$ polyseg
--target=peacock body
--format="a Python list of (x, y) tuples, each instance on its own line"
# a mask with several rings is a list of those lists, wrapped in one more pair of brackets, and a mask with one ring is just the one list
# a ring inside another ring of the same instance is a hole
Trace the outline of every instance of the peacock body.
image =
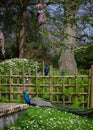
[(87, 109), (78, 109), (66, 107), (63, 107), (51, 104), (51, 103), (40, 98), (30, 98), (27, 92), (25, 91), (24, 90), (23, 95), (24, 99), (27, 104), (30, 105), (38, 106), (49, 107), (56, 108), (60, 110), (75, 114), (81, 116), (85, 116), (91, 118), (93, 118), (93, 108)]

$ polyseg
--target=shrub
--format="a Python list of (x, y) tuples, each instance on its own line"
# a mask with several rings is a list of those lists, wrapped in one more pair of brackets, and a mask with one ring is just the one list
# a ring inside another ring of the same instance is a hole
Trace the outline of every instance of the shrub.
[[(20, 72), (21, 74), (23, 71), (23, 64), (24, 66), (24, 71), (27, 72), (29, 67), (29, 69), (31, 69), (32, 74), (36, 74), (35, 73), (36, 62), (31, 59), (32, 60), (24, 59), (15, 58), (13, 59), (5, 60), (5, 61), (0, 63), (0, 74), (9, 74), (10, 67), (11, 68), (12, 68), (14, 75), (19, 68)], [(38, 66), (38, 70), (40, 70), (40, 66), (38, 64), (37, 68)]]

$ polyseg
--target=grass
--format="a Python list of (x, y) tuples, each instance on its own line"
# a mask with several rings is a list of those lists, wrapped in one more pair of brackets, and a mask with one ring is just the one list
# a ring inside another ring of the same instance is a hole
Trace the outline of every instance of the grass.
[(70, 113), (67, 113), (67, 112), (56, 109), (44, 107), (38, 107), (32, 106), (28, 108), (27, 108), (26, 112), (13, 124), (10, 126), (4, 128), (4, 130), (93, 130), (93, 119), (89, 119), (85, 117), (81, 117)]

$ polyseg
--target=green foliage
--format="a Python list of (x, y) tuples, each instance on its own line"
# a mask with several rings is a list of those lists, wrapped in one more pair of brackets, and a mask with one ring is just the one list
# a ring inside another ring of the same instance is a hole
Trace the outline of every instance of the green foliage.
[[(65, 77), (57, 77), (59, 78), (52, 77), (52, 95), (53, 93), (52, 97), (53, 101), (57, 101), (57, 97), (59, 100), (60, 101), (64, 100), (63, 99), (64, 97), (66, 101), (69, 102), (69, 98), (73, 99), (72, 100), (72, 107), (82, 107), (82, 94), (83, 92), (88, 93), (88, 79), (87, 77), (83, 78), (79, 78), (71, 77), (73, 78)], [(37, 80), (37, 84), (38, 88), (37, 86), (38, 92), (42, 93), (41, 94), (40, 97), (45, 98), (43, 99), (49, 100), (49, 96), (50, 90), (49, 86), (50, 82), (50, 78), (48, 77), (47, 77), (43, 79), (42, 78), (38, 78)], [(83, 100), (87, 103), (88, 101), (87, 95), (85, 96), (84, 94), (84, 99), (86, 98), (86, 100)], [(42, 86), (42, 84), (41, 86), (42, 82), (47, 86)], [(55, 70), (53, 74), (56, 75)], [(86, 105), (85, 103), (85, 107), (87, 107)], [(54, 94), (57, 93), (59, 94)], [(69, 83), (70, 81), (70, 85)]]
[(82, 99), (82, 97), (80, 96), (74, 97), (73, 95), (73, 102), (72, 107), (76, 107), (76, 108), (81, 105)]
[[(6, 44), (8, 51), (6, 54), (7, 59), (8, 58), (17, 56), (16, 53), (17, 55), (16, 51), (11, 51), (13, 50), (17, 50), (18, 53), (18, 46), (17, 46), (19, 39), (18, 39), (20, 28), (20, 23), (22, 15), (22, 7), (26, 6), (26, 14), (26, 18), (23, 24), (25, 23), (25, 30), (26, 32), (24, 36), (25, 38), (26, 43), (32, 43), (36, 44), (38, 42), (38, 46), (39, 48), (40, 43), (44, 44), (45, 47), (46, 45), (46, 42), (50, 43), (51, 40), (53, 36), (54, 38), (54, 44), (56, 44), (56, 40), (55, 39), (57, 39), (61, 41), (63, 41), (64, 37), (63, 30), (64, 23), (68, 23), (72, 24), (72, 25), (78, 21), (84, 21), (81, 23), (87, 23), (87, 25), (90, 24), (92, 25), (91, 16), (91, 11), (90, 8), (93, 8), (89, 6), (89, 2), (85, 0), (84, 1), (78, 0), (71, 1), (67, 2), (63, 0), (59, 1), (55, 0), (55, 2), (53, 0), (52, 3), (53, 5), (51, 6), (55, 6), (55, 8), (52, 12), (52, 8), (49, 8), (49, 5), (48, 7), (45, 12), (46, 12), (46, 23), (44, 26), (39, 25), (37, 19), (37, 15), (38, 17), (37, 11), (35, 7), (35, 5), (33, 5), (31, 1), (27, 1), (27, 6), (25, 3), (25, 1), (21, 1), (21, 5), (22, 4), (20, 7), (20, 2), (17, 3), (9, 1), (10, 2), (5, 3), (1, 2), (1, 9), (2, 7), (0, 18), (0, 24), (3, 25), (1, 28), (5, 33), (6, 43), (10, 43), (8, 44)], [(74, 13), (77, 12), (78, 12), (79, 6), (83, 9), (85, 8), (86, 9), (85, 14), (84, 12), (82, 16), (81, 13), (78, 19), (77, 14)], [(52, 29), (53, 25), (55, 28), (57, 25), (57, 29), (56, 29), (52, 31), (53, 27)], [(56, 3), (55, 5), (56, 1), (58, 3), (63, 3), (58, 5), (60, 7), (56, 7), (58, 6)], [(47, 31), (48, 29), (46, 29), (46, 25), (47, 25), (47, 28), (50, 28), (50, 32)], [(48, 42), (49, 36), (49, 32), (51, 37), (49, 41)], [(43, 36), (42, 34), (42, 30), (44, 30), (44, 34)], [(65, 14), (65, 15), (63, 13), (62, 9), (64, 10)], [(54, 60), (56, 61), (57, 59), (55, 56)], [(44, 36), (44, 35), (47, 36), (46, 40)], [(89, 38), (92, 42), (92, 38), (90, 37)], [(25, 44), (25, 47), (27, 47), (27, 44)], [(90, 10), (88, 12), (87, 14), (87, 10)], [(50, 21), (48, 21), (48, 17), (50, 20)], [(47, 47), (49, 47), (49, 45), (48, 43)], [(50, 19), (49, 16), (50, 16), (52, 18)], [(84, 4), (85, 2), (85, 6), (84, 8)], [(7, 3), (7, 7), (6, 9), (6, 5)], [(68, 16), (66, 19), (66, 15)], [(51, 4), (51, 1), (50, 3), (47, 4)], [(83, 31), (86, 33), (88, 32)], [(39, 42), (38, 41), (38, 40), (40, 41), (42, 42)], [(91, 6), (93, 5), (91, 4), (90, 4)], [(50, 22), (51, 20), (53, 22)], [(43, 42), (44, 40), (45, 42), (45, 43)], [(70, 14), (68, 13), (71, 12)], [(83, 35), (85, 36), (84, 33)], [(47, 14), (49, 14), (48, 16)], [(54, 20), (55, 18), (55, 22)], [(10, 5), (12, 6), (9, 6)], [(51, 12), (53, 13), (50, 13)]]
[[(13, 58), (14, 59), (6, 60), (5, 61), (0, 63), (0, 74), (9, 74), (10, 72), (10, 68), (12, 68), (13, 75), (14, 73), (15, 75), (17, 71), (20, 70), (19, 73), (22, 74), (23, 73), (23, 69), (24, 67), (24, 72), (27, 73), (29, 68), (31, 70), (31, 74), (34, 75), (35, 75), (35, 72), (36, 62), (32, 61), (34, 60), (23, 59)], [(37, 65), (38, 69), (39, 71), (40, 69), (39, 65), (38, 67)]]
[(9, 99), (4, 96), (6, 95), (2, 95), (1, 99), (0, 97), (0, 102), (9, 102)]
[(78, 72), (81, 74), (85, 74), (89, 75), (89, 70), (87, 69), (78, 69)]
[[(36, 64), (37, 63), (32, 60), (25, 59), (21, 59), (13, 58), (15, 59), (5, 60), (5, 61), (0, 63), (0, 75), (3, 75), (0, 77), (0, 81), (2, 85), (1, 87), (0, 85), (1, 97), (0, 101), (5, 102), (9, 101), (10, 99), (10, 95), (5, 93), (10, 92), (10, 87), (9, 85), (7, 86), (3, 85), (6, 83), (9, 84), (10, 81), (10, 77), (9, 76), (7, 77), (4, 76), (6, 75), (10, 75), (10, 68), (12, 68), (12, 73), (15, 75), (20, 74), (21, 76), (19, 78), (19, 84), (21, 84), (25, 82), (25, 83), (27, 82), (27, 78), (24, 79), (23, 76), (23, 69), (24, 67), (24, 72), (25, 74), (28, 73), (28, 69), (29, 70), (31, 71), (31, 75), (35, 75), (36, 73), (36, 68), (35, 70)], [(12, 88), (15, 93), (18, 89), (17, 82), (17, 78), (15, 77), (13, 77), (13, 83), (17, 85), (12, 87)], [(16, 100), (18, 100), (17, 98), (17, 94), (15, 94), (17, 93), (13, 94), (13, 98)], [(41, 69), (39, 65), (38, 64), (37, 68), (40, 72), (40, 68)], [(34, 83), (35, 83), (35, 79), (33, 76), (32, 81)], [(23, 100), (23, 98), (21, 95), (21, 99), (20, 102), (24, 101)]]
[(55, 68), (58, 68), (58, 61), (60, 56), (58, 55), (60, 54), (55, 54), (52, 58), (52, 63)]
[[(17, 84), (17, 83), (21, 84), (25, 83), (28, 84), (28, 86), (25, 88), (27, 89), (29, 88), (29, 83), (30, 81), (33, 85), (31, 88), (31, 92), (33, 92), (34, 93), (29, 96), (34, 97), (35, 97), (37, 92), (39, 93), (38, 96), (46, 100), (50, 100), (50, 94), (52, 93), (52, 97), (53, 101), (57, 101), (57, 99), (60, 101), (66, 100), (68, 103), (70, 98), (71, 98), (73, 107), (81, 107), (81, 104), (82, 94), (79, 95), (79, 93), (86, 92), (87, 94), (88, 90), (88, 85), (85, 84), (88, 84), (88, 78), (79, 78), (72, 76), (73, 77), (66, 76), (69, 74), (65, 73), (66, 74), (62, 77), (55, 77), (61, 75), (56, 69), (53, 70), (53, 74), (54, 78), (53, 76), (51, 79), (49, 75), (43, 78), (41, 77), (36, 78), (35, 75), (35, 62), (31, 60), (30, 61), (26, 59), (12, 59), (4, 62), (0, 63), (1, 74), (9, 74), (9, 69), (12, 68), (13, 70), (13, 74), (16, 74), (18, 69), (20, 70), (20, 76), (18, 79), (18, 81), (16, 77), (13, 77), (13, 84), (16, 84), (12, 87), (12, 91), (15, 92), (16, 92), (19, 90)], [(1, 93), (3, 93), (2, 96), (5, 96), (5, 98), (9, 100), (10, 96), (8, 93), (6, 97), (6, 91), (7, 92), (10, 92), (10, 88), (8, 85), (7, 88), (4, 84), (6, 83), (6, 80), (8, 84), (10, 81), (9, 77), (5, 78), (5, 76), (3, 76), (2, 75), (1, 80), (2, 85), (0, 89)], [(31, 75), (33, 75), (33, 77), (31, 78), (23, 78), (23, 62), (24, 64), (24, 68), (25, 74), (29, 75), (28, 74), (28, 68), (32, 69), (31, 70)], [(18, 95), (21, 97), (20, 102), (23, 102), (23, 98), (22, 95), (14, 93), (13, 96), (13, 98), (16, 102), (18, 99)], [(84, 95), (84, 97), (87, 103), (88, 99), (87, 96)], [(41, 71), (41, 66), (38, 66), (38, 70)], [(20, 87), (20, 91), (23, 91), (23, 87), (24, 86)], [(50, 89), (50, 84), (52, 84), (52, 91)], [(2, 98), (1, 101), (6, 100)], [(82, 89), (83, 87), (83, 90)], [(56, 94), (57, 93), (59, 94)], [(86, 105), (85, 106), (86, 108)]]
[(77, 64), (79, 68), (90, 69), (91, 65), (93, 62), (93, 45), (91, 42), (88, 46), (87, 44), (84, 49), (80, 49), (79, 51), (75, 52), (75, 56), (77, 63)]
[(85, 129), (89, 130), (93, 130), (93, 119), (90, 119), (79, 116), (59, 110), (51, 108), (41, 107), (29, 107), (23, 115), (13, 124), (9, 126), (7, 126), (2, 130), (87, 130)]

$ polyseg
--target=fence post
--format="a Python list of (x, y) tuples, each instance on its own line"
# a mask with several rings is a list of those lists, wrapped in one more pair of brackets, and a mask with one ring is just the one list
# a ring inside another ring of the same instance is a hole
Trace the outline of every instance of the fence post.
[(10, 76), (9, 74), (10, 80), (10, 103), (13, 99), (12, 90), (12, 68), (10, 68)]
[(44, 77), (44, 69), (45, 65), (44, 60), (42, 66), (43, 64), (43, 73), (42, 71)]
[(36, 97), (38, 97), (38, 89), (37, 82), (38, 78), (37, 73), (38, 72), (37, 67), (37, 63), (36, 61), (36, 65), (35, 68), (36, 66), (35, 71), (35, 76), (36, 84), (35, 82), (36, 86)]
[(22, 65), (23, 77), (22, 76), (23, 80), (23, 90), (25, 90), (25, 76), (24, 65), (24, 61)]
[(50, 102), (52, 102), (52, 65), (50, 65)]
[(1, 76), (0, 78), (0, 100), (1, 98)]
[(90, 91), (90, 106), (93, 107), (93, 64), (91, 67), (91, 81), (90, 88), (91, 86)]
[(87, 107), (91, 107), (90, 101), (91, 101), (90, 97), (91, 95), (91, 89), (90, 91), (91, 85), (91, 67), (89, 70), (89, 75), (88, 80), (89, 78), (88, 83), (88, 100)]

